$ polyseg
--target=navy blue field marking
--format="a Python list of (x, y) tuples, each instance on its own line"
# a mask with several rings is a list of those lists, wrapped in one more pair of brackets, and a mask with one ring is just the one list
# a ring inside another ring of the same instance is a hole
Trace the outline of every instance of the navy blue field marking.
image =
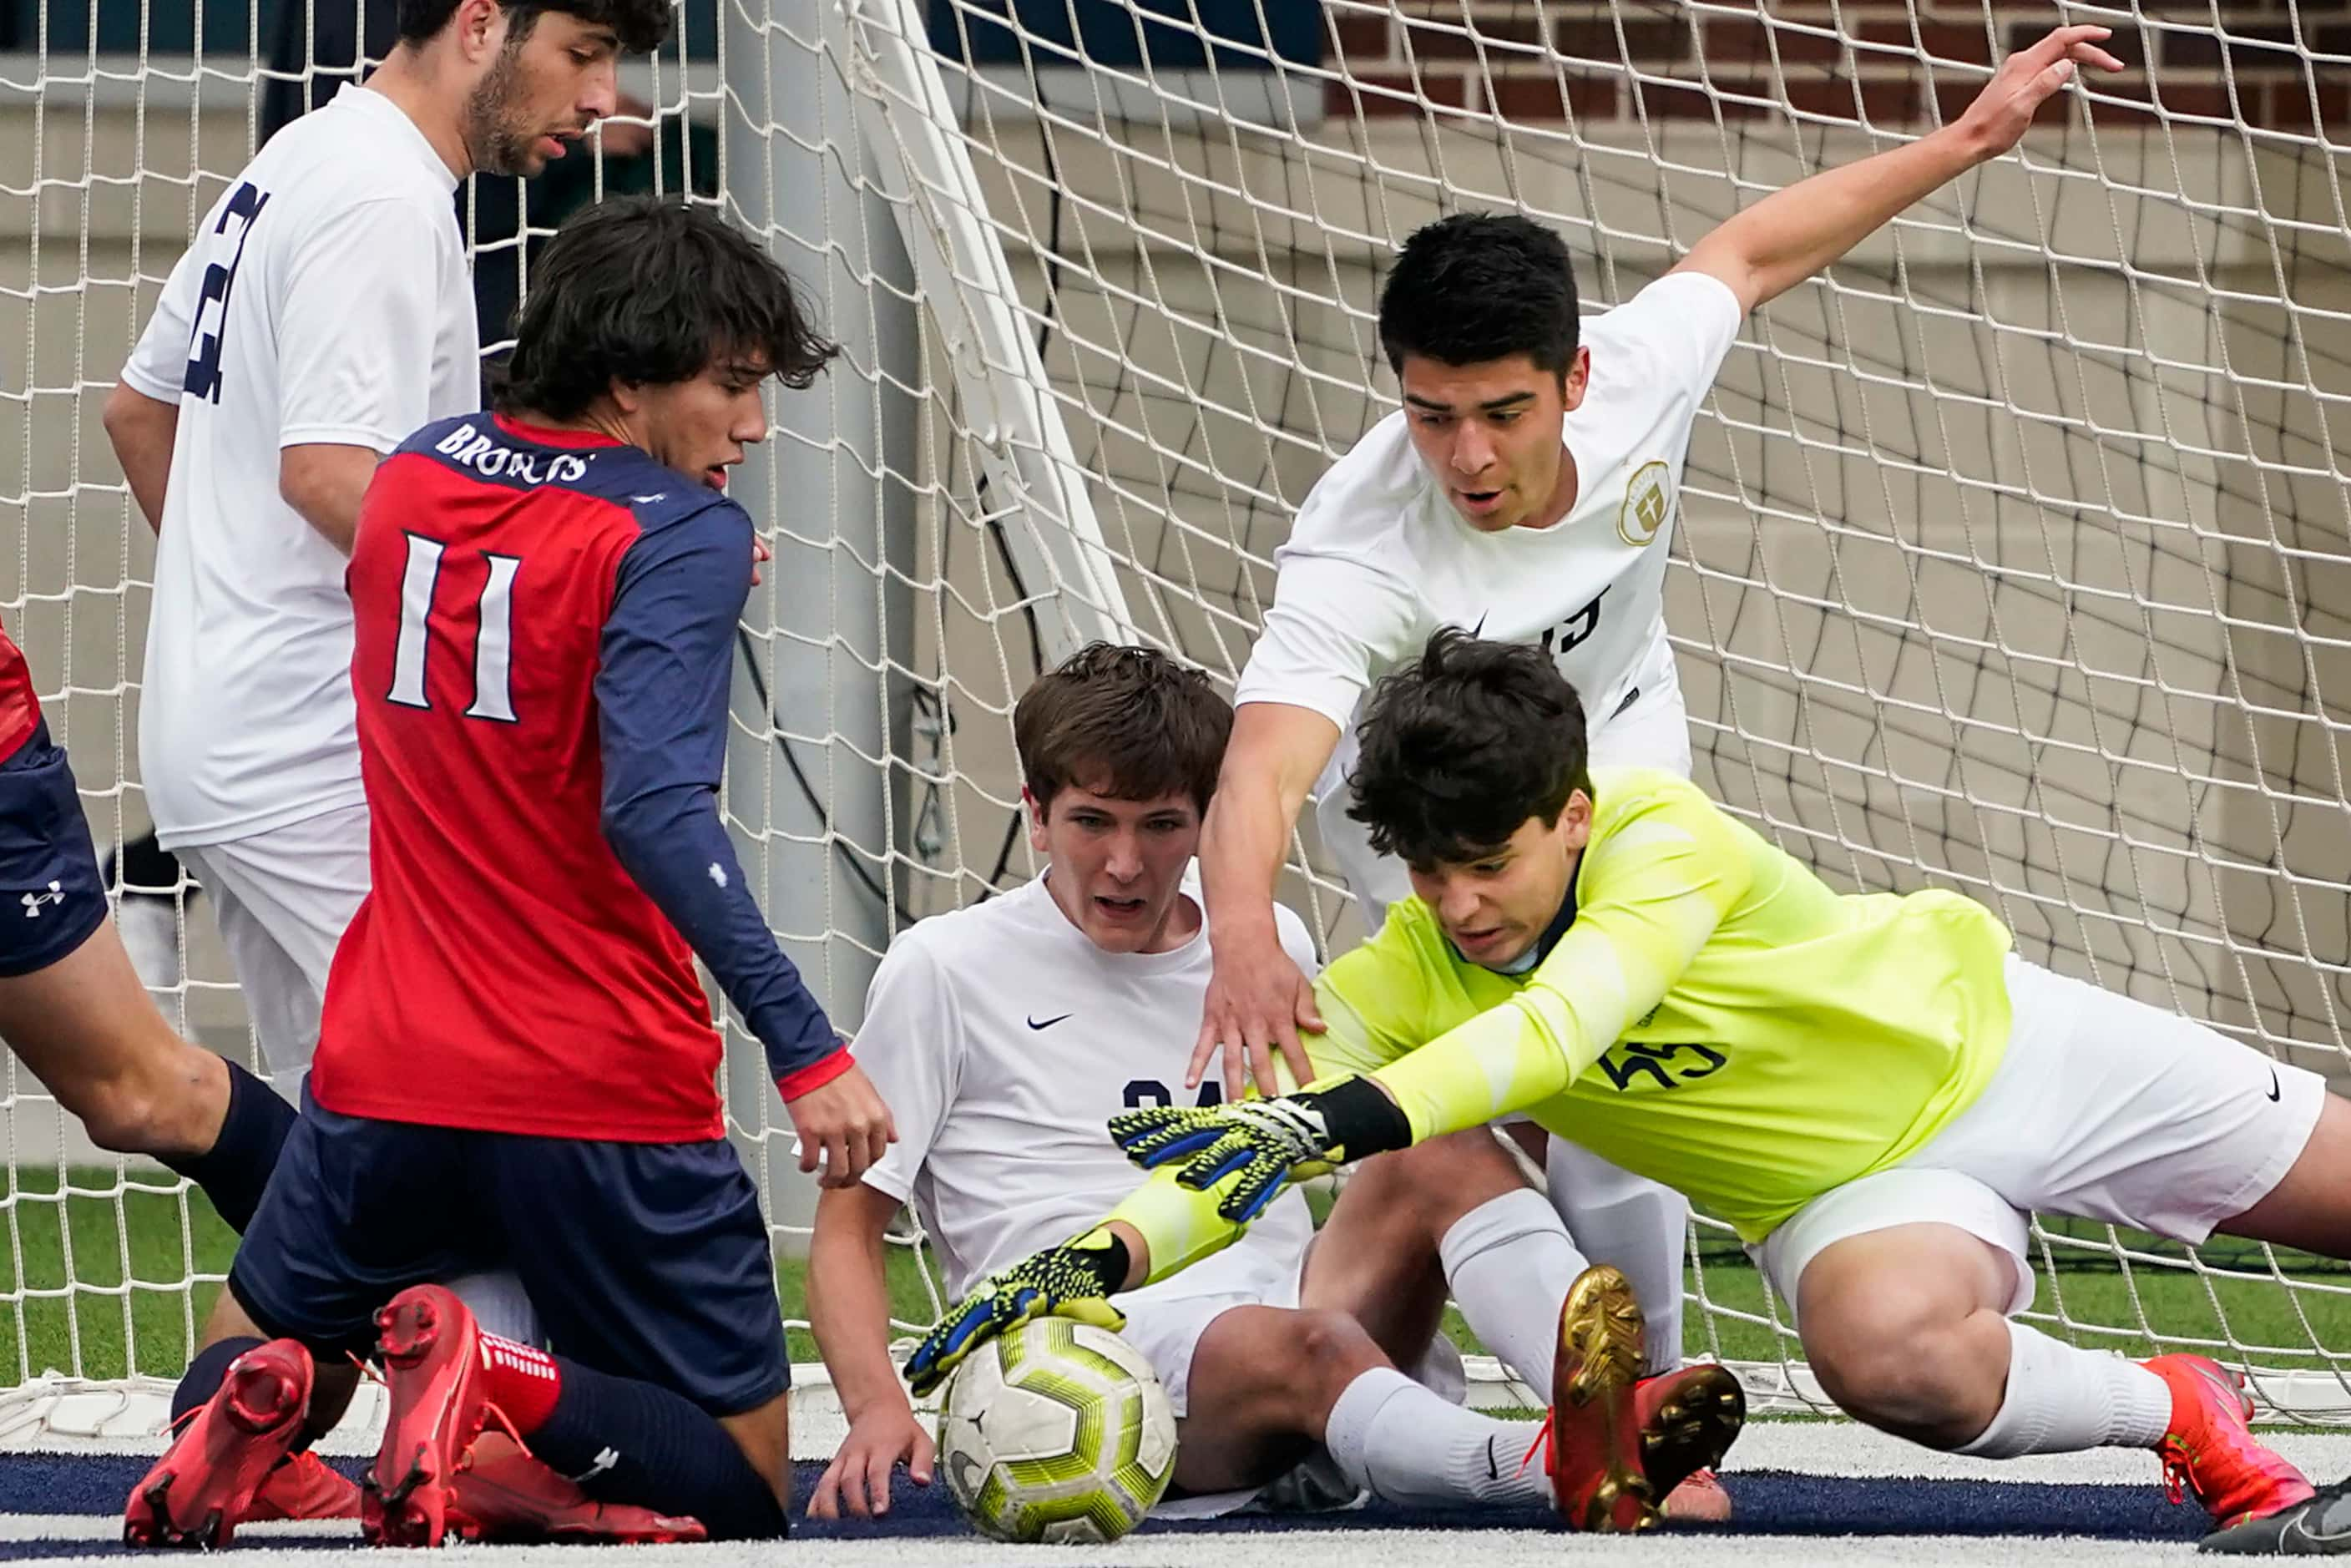
[[(2210, 1528), (2200, 1508), (2167, 1504), (2159, 1486), (2085, 1485), (1849, 1477), (1755, 1470), (1724, 1477), (1740, 1515), (1734, 1533), (1784, 1536), (1842, 1535), (2077, 1536), (2114, 1540), (2193, 1541)], [(0, 1458), (0, 1513), (115, 1515), (152, 1460), (135, 1456), (12, 1454)], [(1154, 1533), (1276, 1531), (1306, 1529), (1426, 1530), (1548, 1529), (1552, 1517), (1543, 1510), (1429, 1510), (1377, 1503), (1349, 1512), (1145, 1524)], [(967, 1531), (942, 1484), (921, 1490), (897, 1477), (891, 1512), (881, 1521), (811, 1521), (799, 1515), (823, 1466), (804, 1461), (796, 1465), (794, 1536), (822, 1539), (860, 1536), (928, 1537), (960, 1535)], [(0, 1542), (0, 1557), (43, 1557), (123, 1550), (104, 1541)], [(270, 1547), (349, 1546), (349, 1533), (289, 1535), (271, 1536)], [(356, 1477), (367, 1461), (355, 1456), (332, 1462)]]

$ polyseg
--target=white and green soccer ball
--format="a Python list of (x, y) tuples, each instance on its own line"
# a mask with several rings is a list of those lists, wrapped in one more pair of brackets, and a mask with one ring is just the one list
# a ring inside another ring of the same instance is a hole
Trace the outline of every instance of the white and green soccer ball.
[(977, 1530), (995, 1540), (1019, 1542), (1108, 1542), (1128, 1533), (1164, 1495), (1176, 1466), (1176, 1420), (1167, 1395), (1145, 1358), (1118, 1334), (1050, 1316), (1024, 1324), (982, 1346), (953, 1377), (941, 1407), (937, 1449), (950, 1491)]

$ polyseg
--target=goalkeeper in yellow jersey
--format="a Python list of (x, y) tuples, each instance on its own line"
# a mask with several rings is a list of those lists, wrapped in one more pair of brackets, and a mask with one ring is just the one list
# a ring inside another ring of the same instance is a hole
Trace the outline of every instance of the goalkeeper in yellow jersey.
[[(1279, 1100), (1122, 1114), (1112, 1134), (1155, 1177), (1091, 1232), (986, 1282), (915, 1352), (909, 1375), (934, 1382), (987, 1333), (1081, 1294), (1161, 1278), (1224, 1246), (1292, 1179), (1515, 1113), (1670, 1186), (1733, 1225), (1795, 1315), (1807, 1358), (1839, 1406), (1867, 1423), (1938, 1448), (1995, 1458), (2121, 1445), (2146, 1448), (2223, 1523), (2262, 1518), (2307, 1501), (2310, 1483), (2251, 1436), (2240, 1381), (2200, 1355), (2138, 1363), (2069, 1346), (2011, 1319), (2032, 1300), (2027, 1211), (2079, 1215), (2198, 1244), (2216, 1230), (2340, 1257), (2351, 1253), (2351, 1110), (2318, 1079), (2180, 1018), (2022, 961), (1991, 912), (1955, 893), (1841, 895), (1679, 778), (1648, 769), (1587, 769), (1580, 703), (1541, 649), (1480, 642), (1449, 630), (1374, 693), (1350, 785), (1353, 814), (1411, 870), (1414, 892), (1374, 938), (1330, 966), (1315, 988), (1328, 1031), (1310, 1042), (1318, 1082)], [(1563, 1316), (1551, 1447), (1556, 1485), (1649, 1500), (1627, 1415), (1630, 1377), (1612, 1346), (1637, 1309), (1586, 1293)], [(1637, 1505), (1602, 1521), (1637, 1528), (1651, 1517)]]

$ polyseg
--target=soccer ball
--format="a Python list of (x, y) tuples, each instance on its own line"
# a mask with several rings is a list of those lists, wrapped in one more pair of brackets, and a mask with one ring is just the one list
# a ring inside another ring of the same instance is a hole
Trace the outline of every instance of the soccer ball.
[(1049, 1316), (1026, 1323), (982, 1346), (955, 1375), (941, 1407), (938, 1448), (951, 1493), (981, 1533), (1005, 1542), (1090, 1543), (1113, 1542), (1132, 1530), (1165, 1493), (1176, 1465), (1176, 1420), (1167, 1396), (1145, 1358), (1114, 1333)]

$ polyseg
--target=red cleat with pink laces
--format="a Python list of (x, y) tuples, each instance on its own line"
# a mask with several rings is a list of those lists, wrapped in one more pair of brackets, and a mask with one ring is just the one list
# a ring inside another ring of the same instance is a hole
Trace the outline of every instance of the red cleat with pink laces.
[(453, 1483), (489, 1416), (479, 1348), (479, 1331), (468, 1308), (446, 1286), (422, 1285), (402, 1291), (377, 1313), (378, 1344), (388, 1396), (386, 1427), (377, 1458), (361, 1488), (361, 1530), (371, 1543), (438, 1547), (449, 1527)]
[(2172, 1398), (2171, 1425), (2156, 1450), (2163, 1461), (2168, 1490), (2174, 1503), (2191, 1494), (2222, 1527), (2264, 1517), (2310, 1499), (2316, 1489), (2294, 1465), (2258, 1441), (2249, 1427), (2252, 1406), (2243, 1390), (2242, 1379), (2204, 1356), (2179, 1354), (2158, 1356), (2143, 1364), (2168, 1384)]
[(302, 1432), (313, 1376), (312, 1357), (299, 1343), (281, 1338), (256, 1347), (234, 1360), (214, 1397), (188, 1418), (165, 1453), (136, 1487), (126, 1502), (124, 1541), (131, 1546), (225, 1547), (274, 1470)]

